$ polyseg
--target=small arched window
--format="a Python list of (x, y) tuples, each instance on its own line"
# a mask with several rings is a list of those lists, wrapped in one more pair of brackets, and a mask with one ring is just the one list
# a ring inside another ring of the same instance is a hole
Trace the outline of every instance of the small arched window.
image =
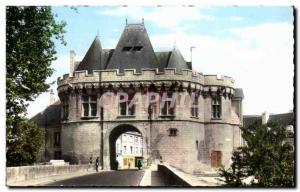
[(196, 149), (198, 149), (199, 145), (198, 140), (196, 140)]

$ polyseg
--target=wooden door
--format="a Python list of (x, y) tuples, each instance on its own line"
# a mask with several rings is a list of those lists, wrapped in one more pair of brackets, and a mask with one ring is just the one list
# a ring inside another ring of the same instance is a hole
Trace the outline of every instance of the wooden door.
[(212, 151), (211, 156), (211, 166), (214, 167), (220, 167), (222, 163), (222, 155), (221, 151)]

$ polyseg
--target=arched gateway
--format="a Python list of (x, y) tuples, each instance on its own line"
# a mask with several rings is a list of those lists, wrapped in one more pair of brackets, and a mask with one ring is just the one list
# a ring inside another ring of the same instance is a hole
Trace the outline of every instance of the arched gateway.
[[(110, 168), (110, 169), (114, 170), (118, 167), (115, 166), (117, 166), (115, 162), (116, 160), (116, 141), (121, 134), (128, 132), (137, 132), (141, 134), (143, 136), (142, 132), (137, 128), (129, 124), (122, 124), (117, 126), (110, 131), (108, 139), (109, 139), (109, 156), (110, 164), (109, 162)], [(145, 159), (144, 153), (143, 156)], [(119, 163), (121, 163), (120, 161)]]

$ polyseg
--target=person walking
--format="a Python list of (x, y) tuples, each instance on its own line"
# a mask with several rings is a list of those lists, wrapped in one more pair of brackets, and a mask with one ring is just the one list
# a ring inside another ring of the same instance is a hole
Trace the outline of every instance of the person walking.
[(90, 168), (93, 169), (92, 162), (93, 164), (92, 156), (90, 156), (89, 163), (88, 171)]
[(143, 160), (138, 160), (137, 164), (138, 170), (140, 170), (142, 166), (142, 162), (141, 161)]
[(115, 162), (116, 169), (117, 171), (119, 167), (119, 163), (117, 159)]
[(98, 172), (99, 162), (99, 157), (97, 157), (96, 160), (95, 164), (96, 170), (96, 172)]

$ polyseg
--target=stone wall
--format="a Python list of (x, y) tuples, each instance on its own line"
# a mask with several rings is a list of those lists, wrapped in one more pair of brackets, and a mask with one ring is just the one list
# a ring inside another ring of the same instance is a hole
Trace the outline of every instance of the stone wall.
[(83, 123), (70, 123), (62, 125), (61, 136), (62, 155), (64, 160), (67, 162), (70, 162), (70, 164), (81, 164), (88, 163), (90, 157), (92, 156), (94, 161), (100, 154), (100, 129), (99, 122), (85, 122)]
[(86, 172), (89, 167), (89, 165), (39, 165), (35, 166), (28, 166), (14, 167), (10, 167), (6, 168), (6, 184), (10, 186), (14, 184), (15, 183), (24, 181), (31, 180), (48, 177), (58, 175), (74, 173), (79, 172)]
[[(222, 151), (222, 163), (227, 165), (229, 163), (231, 152), (239, 143), (240, 136), (239, 127), (242, 123), (234, 118), (241, 119), (241, 101), (231, 101), (234, 96), (234, 79), (225, 76), (219, 79), (216, 75), (205, 75), (188, 70), (184, 70), (181, 74), (177, 73), (175, 69), (165, 69), (163, 73), (152, 69), (144, 69), (140, 74), (133, 70), (125, 70), (124, 73), (120, 73), (116, 70), (93, 71), (93, 74), (88, 74), (87, 71), (76, 71), (73, 77), (66, 75), (58, 79), (58, 92), (60, 97), (67, 97), (69, 101), (69, 116), (67, 120), (63, 121), (62, 130), (62, 151), (64, 159), (71, 163), (87, 163), (90, 156), (96, 157), (100, 155), (100, 111), (100, 80), (101, 82), (101, 90), (112, 93), (109, 104), (109, 108), (104, 108), (103, 130), (104, 130), (103, 136), (104, 148), (103, 152), (105, 169), (110, 169), (111, 153), (114, 147), (111, 143), (111, 132), (115, 138), (119, 132), (115, 132), (116, 128), (120, 126), (125, 127), (124, 132), (127, 130), (125, 125), (141, 133), (143, 137), (143, 156), (147, 163), (160, 159), (176, 167), (182, 168), (189, 172), (198, 167), (205, 166), (210, 167), (211, 159), (210, 155), (213, 150), (218, 150)], [(186, 104), (182, 109), (179, 105), (181, 95), (176, 98), (176, 107), (174, 116), (162, 116), (160, 112), (159, 105), (150, 122), (148, 108), (145, 104), (147, 95), (143, 93), (147, 93), (152, 85), (159, 91), (169, 89), (172, 85), (176, 88), (171, 90), (187, 94)], [(119, 106), (114, 102), (116, 98), (116, 92), (120, 90), (125, 91), (133, 88), (134, 92), (141, 93), (142, 101), (135, 106), (135, 114), (131, 116), (123, 116), (119, 115)], [(97, 115), (94, 117), (83, 118), (82, 113), (81, 98), (83, 90), (88, 94), (90, 93), (98, 95), (98, 100)], [(211, 102), (211, 97), (218, 94), (222, 99), (221, 106), (222, 112), (221, 119), (212, 119)], [(190, 108), (188, 104), (190, 99), (189, 93), (194, 92), (199, 93), (199, 113), (198, 117), (192, 117)], [(177, 136), (169, 136), (169, 128), (174, 128), (178, 130)]]

